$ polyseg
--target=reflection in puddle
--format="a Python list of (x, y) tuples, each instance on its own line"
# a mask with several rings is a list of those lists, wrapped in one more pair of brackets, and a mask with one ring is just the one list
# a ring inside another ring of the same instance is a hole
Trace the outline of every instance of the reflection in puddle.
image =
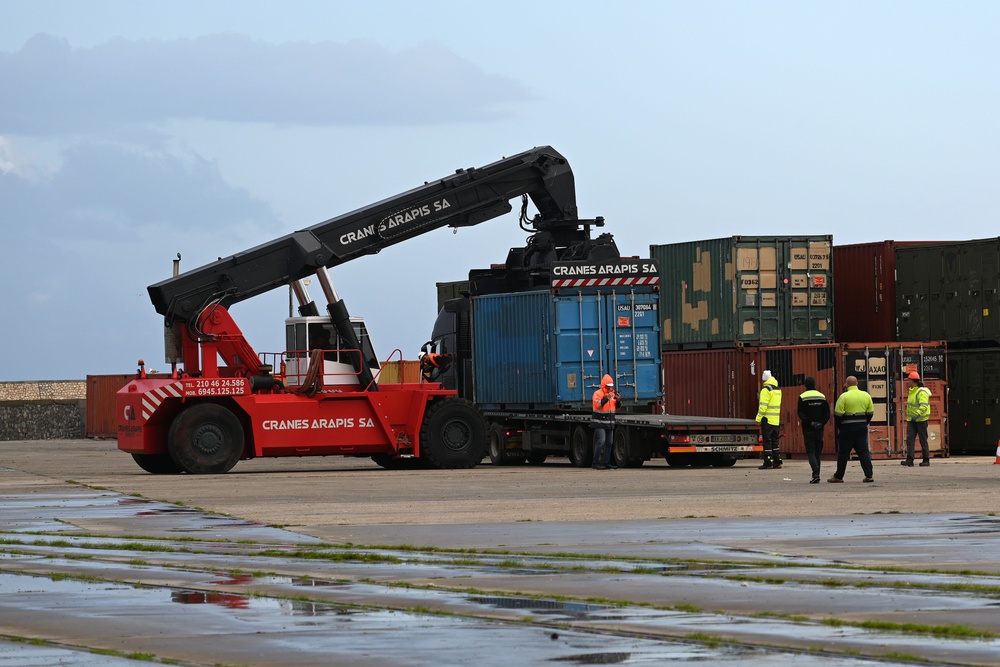
[(171, 602), (187, 605), (213, 605), (234, 610), (252, 610), (260, 612), (270, 611), (289, 616), (309, 616), (313, 617), (328, 616), (345, 616), (356, 612), (333, 604), (265, 597), (258, 597), (227, 593), (185, 590), (173, 590), (170, 597)]
[(554, 662), (571, 662), (575, 664), (587, 665), (602, 664), (618, 664), (628, 661), (631, 657), (632, 653), (614, 652), (606, 653), (593, 653), (589, 654), (559, 657), (550, 660)]
[(171, 591), (171, 601), (176, 603), (185, 604), (206, 604), (217, 605), (232, 609), (250, 609), (250, 598), (246, 596), (222, 593), (195, 591)]
[(468, 598), (470, 602), (490, 606), (501, 609), (522, 610), (529, 610), (535, 612), (547, 612), (583, 616), (595, 611), (604, 611), (612, 607), (605, 605), (598, 605), (581, 602), (525, 598), (521, 597), (477, 596)]

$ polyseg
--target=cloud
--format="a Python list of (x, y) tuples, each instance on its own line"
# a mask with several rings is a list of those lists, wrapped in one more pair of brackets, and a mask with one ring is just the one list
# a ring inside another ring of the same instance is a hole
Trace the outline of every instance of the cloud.
[(103, 133), (122, 124), (157, 124), (174, 118), (316, 126), (351, 124), (414, 124), (491, 121), (505, 116), (507, 107), (533, 99), (528, 88), (513, 78), (489, 73), (431, 41), (393, 52), (370, 41), (268, 43), (232, 33), (173, 40), (129, 40), (118, 38), (90, 49), (72, 48), (68, 41), (39, 33), (16, 52), (0, 52), (0, 90), (4, 90), (4, 104), (0, 106), (0, 134), (39, 136), (55, 134)]
[(14, 173), (0, 173), (0, 199), (3, 203), (4, 262), (0, 263), (0, 283), (9, 287), (0, 294), (0, 307), (11, 316), (0, 330), (0, 348), (34, 352), (11, 356), (3, 371), (4, 379), (64, 379), (111, 372), (128, 372), (137, 357), (150, 355), (162, 337), (162, 321), (149, 303), (146, 286), (170, 276), (172, 258), (181, 250), (188, 269), (285, 233), (269, 205), (226, 183), (214, 163), (191, 155), (172, 157), (108, 143), (81, 143), (64, 153), (61, 168), (44, 181), (26, 179)]

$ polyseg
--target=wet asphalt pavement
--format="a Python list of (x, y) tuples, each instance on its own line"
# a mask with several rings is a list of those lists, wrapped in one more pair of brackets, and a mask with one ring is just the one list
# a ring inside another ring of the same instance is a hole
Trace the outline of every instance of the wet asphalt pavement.
[(0, 477), (0, 665), (125, 665), (164, 661), (186, 665), (588, 665), (592, 664), (815, 665), (844, 666), (925, 662), (960, 665), (1000, 665), (1000, 518), (983, 513), (853, 514), (838, 517), (714, 518), (567, 522), (317, 525), (291, 530), (200, 509), (19, 469), (15, 458), (4, 459)]

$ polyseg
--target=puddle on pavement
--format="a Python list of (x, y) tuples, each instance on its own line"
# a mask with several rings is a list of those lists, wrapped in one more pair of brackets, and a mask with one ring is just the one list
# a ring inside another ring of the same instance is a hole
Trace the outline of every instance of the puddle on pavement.
[(0, 665), (26, 667), (59, 665), (61, 667), (149, 667), (149, 660), (134, 660), (122, 657), (93, 653), (53, 646), (32, 645), (21, 642), (8, 642), (0, 640)]
[[(506, 622), (461, 616), (351, 607), (341, 605), (236, 594), (177, 589), (153, 589), (0, 573), (0, 613), (10, 620), (10, 632), (26, 636), (18, 627), (19, 618), (33, 617), (35, 628), (45, 636), (73, 636), (75, 627), (84, 639), (98, 621), (102, 638), (114, 637), (115, 629), (135, 643), (133, 618), (152, 618), (170, 633), (156, 633), (156, 658), (171, 659), (173, 650), (198, 651), (201, 646), (217, 661), (228, 662), (241, 655), (269, 656), (287, 665), (314, 663), (318, 659), (364, 664), (366, 655), (379, 658), (376, 664), (427, 666), (441, 663), (489, 665), (532, 664), (659, 664), (664, 662), (771, 667), (862, 667), (871, 661), (849, 656), (808, 654), (735, 645), (714, 645), (616, 635), (609, 632), (546, 627), (520, 622)], [(537, 613), (544, 605), (580, 617), (592, 611), (607, 613), (605, 606), (551, 603), (512, 597), (512, 607)], [(470, 603), (509, 608), (500, 597), (467, 598)], [(619, 623), (630, 617), (630, 610), (619, 610)], [(882, 665), (905, 665), (885, 660)], [(492, 652), (483, 647), (503, 647)], [(694, 628), (707, 628), (704, 622)]]
[[(815, 665), (857, 667), (871, 662), (850, 656), (765, 650), (750, 646), (649, 639), (656, 634), (738, 637), (751, 644), (777, 645), (792, 637), (842, 651), (863, 649), (871, 654), (903, 653), (991, 662), (1000, 652), (1000, 642), (933, 638), (728, 615), (657, 610), (639, 606), (622, 607), (550, 598), (480, 594), (379, 584), (392, 581), (565, 575), (577, 579), (585, 591), (591, 582), (618, 585), (631, 573), (678, 575), (669, 585), (715, 572), (797, 576), (806, 585), (810, 575), (832, 576), (819, 569), (766, 569), (757, 564), (617, 560), (613, 555), (594, 559), (352, 549), (355, 553), (385, 557), (384, 563), (367, 560), (303, 560), (257, 555), (258, 550), (295, 549), (321, 540), (246, 521), (206, 514), (194, 509), (109, 493), (1, 497), (0, 536), (22, 541), (34, 554), (0, 553), (10, 569), (31, 558), (55, 572), (102, 576), (113, 567), (122, 579), (172, 582), (173, 587), (155, 588), (59, 579), (0, 572), (0, 615), (17, 623), (27, 616), (33, 619), (23, 636), (60, 636), (69, 627), (86, 628), (96, 617), (113, 627), (116, 618), (142, 618), (148, 635), (163, 635), (155, 629), (169, 626), (181, 653), (201, 641), (207, 655), (220, 655), (216, 646), (242, 642), (228, 663), (242, 664), (247, 640), (255, 654), (274, 656), (279, 663), (289, 652), (305, 663), (332, 656), (356, 664), (438, 665), (446, 650), (449, 662), (483, 664), (658, 664), (666, 661), (748, 666)], [(956, 518), (947, 532), (996, 532), (1000, 521)], [(73, 521), (90, 526), (112, 526), (125, 537), (76, 537), (62, 533), (81, 530)], [(222, 570), (329, 572), (331, 577), (218, 573)], [(750, 549), (687, 542), (690, 547), (703, 551), (758, 553)], [(904, 577), (885, 573), (837, 571), (836, 578)], [(123, 559), (164, 560), (177, 567), (123, 564)], [(171, 658), (169, 638), (158, 637), (158, 655)], [(930, 580), (948, 582), (978, 581), (954, 575), (934, 575)], [(760, 560), (791, 561), (786, 555), (759, 551)], [(391, 607), (446, 610), (443, 614), (394, 611)], [(144, 640), (132, 624), (121, 631), (137, 643)], [(127, 534), (167, 536), (165, 540), (136, 540)], [(974, 595), (953, 605), (984, 606)], [(164, 547), (159, 552), (135, 548), (136, 543)], [(222, 532), (239, 543), (211, 540)], [(47, 531), (49, 535), (27, 536), (25, 530)], [(818, 563), (819, 559), (798, 557), (796, 563)], [(86, 546), (93, 543), (115, 548), (97, 550)], [(344, 575), (366, 582), (335, 580)], [(504, 648), (484, 654), (482, 646)], [(85, 560), (69, 560), (64, 556), (90, 556)], [(330, 554), (345, 555), (345, 550), (330, 549)]]
[(33, 494), (29, 496), (0, 495), (0, 506), (4, 507), (3, 516), (0, 520), (0, 532), (38, 532), (57, 533), (101, 529), (109, 526), (136, 534), (153, 535), (187, 534), (200, 537), (210, 531), (214, 533), (240, 531), (239, 539), (277, 543), (319, 543), (318, 539), (267, 526), (256, 522), (205, 513), (197, 509), (109, 492), (90, 492), (82, 490), (73, 493), (61, 494)]

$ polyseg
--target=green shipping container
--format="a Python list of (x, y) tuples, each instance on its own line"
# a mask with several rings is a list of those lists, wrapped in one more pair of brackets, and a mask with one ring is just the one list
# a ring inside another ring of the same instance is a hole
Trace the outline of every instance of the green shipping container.
[(832, 235), (816, 236), (743, 236), (650, 246), (650, 256), (659, 262), (661, 283), (662, 346), (664, 350), (693, 349), (744, 345), (767, 346), (833, 342), (833, 283), (831, 257)]
[(470, 280), (458, 280), (460, 281), (442, 282), (436, 283), (437, 293), (437, 304), (438, 312), (440, 312), (445, 302), (452, 299), (460, 298), (464, 294), (468, 294), (470, 289)]

